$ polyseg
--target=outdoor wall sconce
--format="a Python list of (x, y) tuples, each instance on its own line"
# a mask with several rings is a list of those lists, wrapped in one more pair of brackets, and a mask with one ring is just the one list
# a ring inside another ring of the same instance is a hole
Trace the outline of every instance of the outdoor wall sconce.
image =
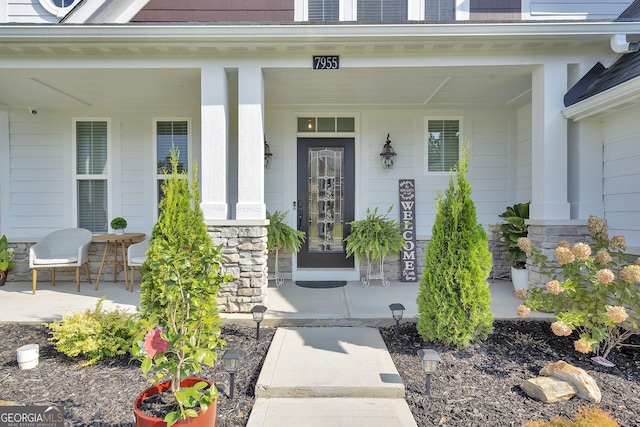
[(430, 378), (433, 373), (434, 375), (441, 360), (437, 352), (431, 349), (420, 349), (417, 353), (419, 358), (421, 359), (422, 367), (426, 374), (426, 394), (430, 396)]
[(232, 400), (234, 395), (234, 389), (235, 375), (238, 369), (241, 360), (244, 355), (244, 351), (235, 349), (229, 349), (223, 354), (222, 359), (225, 370), (230, 374), (229, 399)]
[(388, 134), (387, 139), (383, 148), (382, 152), (380, 153), (381, 161), (382, 165), (384, 169), (391, 169), (394, 167), (395, 159), (397, 155), (392, 146), (391, 147), (391, 142), (389, 138), (390, 134)]
[(389, 305), (390, 311), (391, 309), (393, 319), (396, 321), (396, 337), (400, 337), (400, 328), (399, 323), (403, 316), (403, 312), (405, 308), (402, 304), (398, 303), (393, 303)]
[(261, 305), (257, 305), (257, 306), (252, 307), (251, 312), (253, 316), (253, 320), (257, 323), (256, 336), (256, 340), (259, 340), (260, 330), (260, 324), (262, 320), (264, 320), (265, 313), (267, 309), (266, 307)]
[(271, 159), (273, 155), (273, 153), (271, 152), (269, 144), (267, 143), (266, 136), (264, 138), (264, 165), (265, 169), (269, 169), (271, 163)]

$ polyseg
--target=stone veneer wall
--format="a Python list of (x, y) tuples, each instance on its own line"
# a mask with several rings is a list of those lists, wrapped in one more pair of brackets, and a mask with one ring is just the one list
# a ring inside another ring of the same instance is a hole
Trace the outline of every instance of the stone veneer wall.
[[(221, 251), (225, 260), (223, 269), (235, 279), (219, 290), (218, 301), (220, 312), (248, 312), (256, 305), (265, 305), (268, 282), (267, 277), (267, 229), (263, 226), (209, 226), (207, 230), (215, 245), (222, 245)], [(10, 242), (9, 247), (14, 248), (14, 266), (8, 274), (8, 285), (12, 281), (31, 281), (31, 271), (29, 267), (29, 248), (36, 242)], [(94, 243), (89, 245), (89, 263), (93, 284), (88, 284), (83, 267), (81, 271), (81, 287), (94, 286), (98, 273), (104, 250), (104, 243)], [(100, 287), (113, 286), (113, 256), (111, 252), (107, 256), (100, 280)], [(56, 272), (56, 281), (75, 281), (75, 268), (58, 268)], [(51, 285), (51, 276), (49, 268), (38, 271), (38, 287)], [(119, 267), (116, 278), (124, 287), (124, 271)], [(139, 270), (136, 270), (136, 291), (139, 284)]]
[(233, 276), (234, 280), (221, 288), (218, 293), (218, 304), (220, 312), (249, 312), (255, 305), (264, 305), (266, 301), (268, 283), (267, 278), (267, 261), (268, 257), (267, 242), (267, 230), (265, 226), (214, 226), (208, 225), (208, 231), (215, 245), (222, 245), (221, 251), (225, 259), (224, 267), (225, 271)]
[[(528, 220), (528, 236), (534, 246), (542, 251), (548, 258), (548, 264), (551, 266), (559, 266), (555, 261), (554, 251), (560, 241), (565, 240), (573, 244), (578, 242), (591, 243), (591, 239), (587, 228), (587, 224), (586, 220), (548, 221), (542, 221)], [(532, 259), (528, 258), (527, 263), (529, 271), (529, 286), (545, 286), (550, 279), (541, 274), (538, 267), (531, 264)]]

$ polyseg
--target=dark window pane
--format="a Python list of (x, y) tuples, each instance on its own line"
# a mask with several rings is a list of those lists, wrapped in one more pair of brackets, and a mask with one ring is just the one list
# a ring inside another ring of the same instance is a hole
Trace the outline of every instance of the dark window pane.
[(407, 0), (358, 0), (357, 11), (357, 17), (358, 21), (402, 21), (407, 20)]
[(163, 174), (165, 170), (171, 170), (170, 157), (170, 150), (175, 146), (179, 151), (179, 172), (187, 171), (188, 153), (188, 126), (186, 121), (159, 121), (157, 124), (157, 174)]
[(459, 155), (459, 120), (429, 120), (428, 125), (428, 172), (447, 172), (457, 164)]
[(339, 21), (339, 0), (308, 0), (308, 21)]
[(105, 233), (108, 231), (107, 224), (107, 180), (78, 180), (78, 227), (87, 229), (95, 233)]
[(455, 20), (455, 0), (425, 0), (425, 20)]

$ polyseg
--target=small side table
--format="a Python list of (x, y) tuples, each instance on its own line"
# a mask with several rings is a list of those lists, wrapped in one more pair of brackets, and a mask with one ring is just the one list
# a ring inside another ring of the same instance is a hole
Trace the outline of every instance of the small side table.
[(122, 264), (125, 276), (125, 283), (128, 283), (128, 272), (127, 263), (126, 244), (136, 243), (142, 241), (147, 236), (143, 233), (126, 233), (122, 234), (106, 234), (93, 236), (92, 241), (95, 242), (104, 242), (105, 246), (101, 263), (96, 282), (95, 288), (97, 291), (103, 269), (110, 244), (113, 243), (114, 251), (113, 261), (114, 283), (117, 281), (117, 266), (120, 264), (118, 254), (118, 246), (121, 246), (122, 258)]

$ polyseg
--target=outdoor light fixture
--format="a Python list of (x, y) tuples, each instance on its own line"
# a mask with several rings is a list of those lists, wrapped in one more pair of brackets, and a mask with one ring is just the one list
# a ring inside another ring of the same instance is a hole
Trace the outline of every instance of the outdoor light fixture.
[(417, 353), (419, 358), (421, 359), (422, 367), (426, 374), (426, 394), (430, 396), (430, 379), (431, 375), (435, 373), (437, 369), (438, 365), (441, 360), (437, 352), (431, 349), (420, 349)]
[(382, 165), (384, 169), (392, 169), (394, 166), (395, 159), (397, 155), (392, 146), (391, 147), (391, 142), (389, 138), (390, 134), (388, 134), (387, 139), (383, 148), (382, 152), (380, 153), (381, 161)]
[(267, 143), (266, 136), (264, 138), (264, 165), (265, 169), (269, 169), (271, 163), (271, 159), (273, 155), (273, 153), (271, 152), (269, 144)]
[(398, 303), (393, 303), (389, 305), (390, 311), (391, 309), (393, 319), (396, 321), (396, 337), (399, 337), (400, 333), (400, 330), (399, 323), (403, 316), (403, 312), (405, 308), (402, 304)]
[(238, 369), (241, 360), (244, 355), (244, 351), (235, 349), (228, 349), (222, 357), (223, 364), (226, 371), (230, 374), (229, 397), (231, 399), (233, 399), (234, 393), (234, 387), (235, 375)]
[(257, 305), (257, 306), (252, 307), (251, 312), (253, 316), (253, 320), (257, 323), (256, 336), (256, 340), (259, 340), (260, 330), (260, 324), (262, 320), (264, 320), (265, 313), (267, 309), (266, 307), (261, 305)]

